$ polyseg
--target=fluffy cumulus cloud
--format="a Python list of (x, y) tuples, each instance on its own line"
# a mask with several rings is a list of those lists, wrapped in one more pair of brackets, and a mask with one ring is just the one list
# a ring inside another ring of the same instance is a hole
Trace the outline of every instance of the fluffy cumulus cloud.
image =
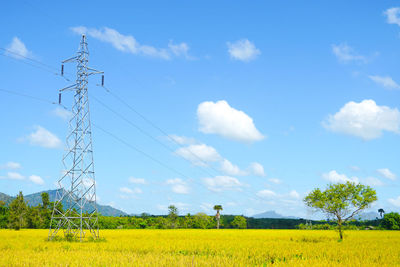
[(243, 184), (236, 178), (228, 176), (217, 176), (213, 178), (203, 178), (203, 182), (208, 189), (215, 192), (230, 191), (240, 191), (244, 184)]
[(339, 174), (336, 170), (332, 170), (332, 171), (323, 174), (322, 177), (326, 180), (332, 183), (340, 183), (353, 182), (358, 183), (359, 181), (360, 180), (356, 177), (352, 177), (350, 178), (348, 177), (344, 174)]
[(36, 126), (35, 128), (36, 130), (24, 138), (21, 139), (23, 140), (27, 140), (30, 144), (47, 148), (58, 148), (60, 147), (62, 143), (58, 137), (57, 136), (46, 129), (40, 126)]
[(140, 178), (130, 177), (129, 180), (130, 183), (137, 184), (146, 184), (146, 180), (142, 178)]
[(182, 157), (196, 165), (202, 166), (206, 166), (208, 162), (215, 162), (221, 160), (221, 157), (217, 151), (213, 147), (205, 145), (206, 144), (198, 144), (194, 145), (190, 145), (186, 147), (182, 147), (175, 151), (175, 154)]
[(185, 43), (174, 44), (172, 41), (170, 41), (167, 48), (156, 48), (152, 46), (140, 44), (132, 35), (125, 35), (120, 33), (116, 30), (111, 28), (105, 27), (99, 29), (93, 28), (89, 28), (82, 26), (78, 26), (70, 28), (74, 33), (81, 34), (85, 34), (91, 37), (110, 44), (115, 48), (120, 51), (137, 55), (141, 55), (169, 60), (173, 57), (179, 57), (190, 58), (189, 53), (188, 55), (189, 46)]
[(166, 182), (166, 184), (171, 186), (171, 190), (175, 193), (180, 194), (189, 194), (189, 187), (188, 187), (186, 182), (179, 178), (174, 178), (176, 179), (168, 179)]
[(388, 202), (397, 207), (400, 207), (400, 196), (396, 197), (398, 198), (392, 198), (388, 199)]
[(400, 114), (397, 108), (392, 108), (385, 106), (379, 106), (372, 100), (363, 100), (362, 102), (358, 103), (352, 101), (347, 103), (335, 114), (330, 116), (323, 122), (323, 126), (327, 129), (336, 132), (359, 137), (365, 140), (369, 140), (377, 138), (381, 136), (383, 131), (387, 131), (397, 133), (399, 133)]
[(237, 60), (245, 62), (248, 62), (255, 59), (259, 55), (261, 54), (260, 50), (255, 47), (254, 43), (253, 43), (246, 39), (242, 39), (232, 43), (228, 42), (227, 44), (228, 48), (228, 52), (231, 58)]
[(224, 158), (221, 162), (221, 171), (228, 175), (237, 176), (247, 175), (247, 172), (243, 171), (236, 165), (232, 164), (229, 160), (225, 159)]
[(38, 185), (44, 185), (45, 183), (43, 179), (39, 176), (35, 175), (31, 175), (30, 177), (29, 175), (29, 180), (34, 183)]
[(8, 162), (4, 164), (0, 165), (0, 169), (3, 169), (16, 170), (21, 168), (21, 164), (20, 163), (9, 161), (11, 162)]
[(387, 23), (391, 24), (395, 24), (399, 26), (400, 26), (400, 16), (399, 18), (400, 12), (400, 8), (398, 7), (395, 7), (387, 9), (384, 13), (386, 15), (387, 19)]
[(25, 57), (31, 56), (32, 53), (29, 51), (28, 50), (25, 45), (18, 37), (14, 37), (11, 42), (6, 48), (9, 51), (6, 51), (6, 55), (8, 55), (17, 59), (22, 59)]
[(378, 169), (377, 172), (382, 176), (386, 178), (391, 180), (395, 180), (396, 178), (396, 174), (395, 174), (387, 168), (381, 168), (383, 169)]
[(249, 143), (262, 140), (264, 137), (257, 129), (254, 124), (252, 118), (245, 113), (232, 107), (225, 101), (223, 100), (214, 103), (211, 101), (202, 102), (198, 107), (197, 114), (199, 125), (199, 130), (204, 133), (209, 134), (217, 134), (232, 140)]
[(387, 76), (369, 75), (371, 76), (367, 76), (374, 82), (377, 83), (377, 84), (389, 89), (399, 89), (400, 87), (400, 85), (395, 82), (391, 77)]
[(264, 168), (260, 163), (254, 162), (252, 164), (251, 162), (250, 169), (251, 171), (254, 175), (262, 177), (265, 177), (266, 175), (264, 171)]
[(346, 44), (344, 44), (334, 45), (336, 44), (332, 45), (332, 51), (339, 61), (344, 63), (351, 62), (357, 62), (366, 63), (367, 61), (366, 57), (358, 54), (354, 51), (354, 49)]

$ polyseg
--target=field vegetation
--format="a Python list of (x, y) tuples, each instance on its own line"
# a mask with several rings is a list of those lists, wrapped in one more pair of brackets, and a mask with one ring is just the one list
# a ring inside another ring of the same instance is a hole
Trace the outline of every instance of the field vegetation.
[(79, 266), (219, 266), (283, 266), (396, 266), (400, 265), (400, 231), (345, 231), (345, 239), (339, 243), (337, 231), (275, 230), (246, 230), (232, 229), (208, 230), (190, 229), (156, 230), (147, 229), (145, 230), (104, 230), (100, 231), (101, 239), (95, 242), (88, 242), (46, 241), (48, 230), (0, 230), (0, 265), (5, 266)]

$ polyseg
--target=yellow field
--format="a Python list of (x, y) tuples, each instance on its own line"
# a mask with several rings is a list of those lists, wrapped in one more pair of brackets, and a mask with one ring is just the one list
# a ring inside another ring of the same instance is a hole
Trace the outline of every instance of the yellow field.
[(45, 265), (72, 266), (90, 266), (94, 265), (107, 266), (258, 266), (280, 265), (305, 266), (400, 266), (400, 231), (346, 231), (344, 242), (338, 242), (337, 232), (331, 231), (281, 230), (102, 230), (100, 233), (107, 241), (82, 243), (70, 242), (46, 242), (47, 230), (23, 230), (19, 231), (5, 230), (0, 230), (0, 266), (41, 266)]

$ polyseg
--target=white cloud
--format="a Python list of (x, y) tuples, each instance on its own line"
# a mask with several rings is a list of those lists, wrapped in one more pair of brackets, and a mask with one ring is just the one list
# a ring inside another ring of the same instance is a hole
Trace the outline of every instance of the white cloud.
[(199, 123), (199, 130), (204, 133), (209, 134), (217, 134), (230, 139), (248, 143), (264, 139), (264, 137), (256, 128), (251, 117), (242, 111), (233, 108), (224, 100), (216, 102), (208, 101), (200, 103), (197, 110), (197, 115)]
[(171, 185), (171, 189), (174, 193), (181, 194), (189, 194), (189, 188), (186, 183), (182, 179), (178, 178), (174, 178), (176, 179), (168, 179), (166, 182), (166, 184)]
[(43, 179), (39, 176), (35, 175), (31, 175), (30, 177), (29, 175), (29, 180), (34, 183), (40, 185), (44, 185), (45, 183)]
[(5, 54), (13, 57), (17, 59), (23, 59), (23, 57), (27, 57), (31, 55), (31, 52), (29, 52), (25, 45), (18, 37), (14, 37), (11, 43), (6, 47), (8, 51), (7, 50)]
[(388, 131), (396, 133), (399, 133), (400, 114), (397, 108), (392, 109), (386, 106), (378, 106), (374, 100), (363, 100), (362, 102), (358, 103), (352, 101), (347, 103), (334, 115), (329, 115), (328, 119), (322, 123), (325, 128), (334, 132), (342, 133), (359, 137), (365, 140), (369, 140), (377, 138), (381, 136), (383, 131)]
[(232, 43), (228, 42), (227, 44), (229, 53), (231, 58), (237, 60), (248, 62), (255, 59), (261, 53), (259, 49), (257, 49), (253, 43), (246, 39), (242, 39)]
[(266, 175), (264, 171), (264, 168), (260, 163), (254, 162), (252, 164), (251, 162), (250, 168), (251, 172), (255, 175), (262, 177), (265, 177)]
[(4, 164), (0, 165), (0, 169), (7, 169), (14, 170), (19, 169), (21, 168), (21, 164), (16, 162), (10, 162), (12, 161), (8, 162)]
[(185, 147), (180, 148), (174, 152), (176, 154), (192, 162), (193, 164), (201, 166), (205, 166), (207, 162), (215, 162), (221, 160), (221, 157), (217, 151), (213, 147), (205, 145), (206, 144), (199, 144), (195, 145), (192, 145)]
[(290, 190), (289, 197), (297, 199), (301, 198), (300, 197), (300, 196), (298, 192), (294, 190), (292, 190), (291, 192)]
[(217, 176), (213, 178), (203, 178), (203, 181), (209, 190), (217, 192), (226, 191), (230, 190), (233, 191), (240, 191), (241, 189), (244, 185), (236, 178), (228, 176)]
[(52, 114), (64, 120), (67, 120), (71, 118), (72, 116), (72, 112), (70, 112), (70, 111), (60, 107), (56, 107), (52, 112)]
[(387, 168), (381, 168), (383, 169), (378, 169), (377, 172), (382, 176), (391, 180), (395, 180), (397, 175), (392, 172)]
[(141, 55), (159, 58), (166, 60), (170, 59), (174, 56), (181, 56), (186, 58), (190, 58), (188, 54), (189, 47), (186, 43), (174, 44), (171, 40), (167, 48), (156, 48), (152, 46), (140, 44), (132, 35), (124, 35), (118, 32), (117, 30), (106, 27), (99, 29), (93, 28), (89, 28), (82, 26), (72, 27), (71, 29), (74, 33), (81, 34), (85, 34), (91, 37), (110, 44), (115, 48), (120, 51), (137, 55)]
[(130, 183), (137, 184), (146, 184), (146, 183), (145, 179), (141, 178), (130, 177), (129, 180)]
[(384, 185), (382, 181), (381, 182), (378, 178), (372, 177), (368, 177), (364, 179), (363, 178), (362, 182), (369, 186), (373, 187), (378, 186), (382, 186)]
[(31, 145), (35, 145), (47, 148), (57, 148), (61, 146), (61, 142), (59, 138), (57, 136), (46, 129), (40, 126), (36, 126), (36, 131), (32, 133), (25, 138), (22, 139), (27, 139)]
[(133, 190), (127, 187), (121, 187), (120, 190), (120, 192), (128, 194), (141, 194), (142, 192), (143, 191), (139, 188), (134, 188)]
[(392, 24), (398, 24), (396, 25), (400, 26), (400, 19), (398, 15), (400, 14), (400, 8), (398, 7), (395, 7), (387, 9), (384, 13), (387, 17), (387, 23)]
[(228, 160), (227, 159), (223, 159), (221, 162), (221, 169), (225, 174), (235, 176), (247, 175), (248, 174), (244, 171), (243, 171), (237, 166), (233, 164)]
[(25, 178), (24, 176), (19, 173), (15, 172), (8, 172), (6, 176), (0, 176), (0, 179), (4, 179), (17, 180), (24, 180)]
[(368, 76), (371, 80), (380, 85), (386, 88), (393, 89), (399, 89), (400, 87), (400, 85), (395, 82), (391, 77), (387, 76), (382, 76), (374, 75), (376, 76), (371, 75), (369, 76)]
[(282, 181), (280, 179), (276, 178), (271, 178), (267, 180), (271, 182), (271, 183), (278, 184), (282, 183)]
[(174, 142), (180, 145), (190, 145), (195, 144), (197, 143), (195, 139), (193, 138), (189, 138), (184, 136), (172, 135), (168, 135), (168, 138)]
[(334, 54), (338, 59), (340, 61), (345, 63), (353, 61), (359, 62), (366, 63), (367, 61), (365, 56), (359, 55), (354, 51), (354, 49), (346, 44), (344, 44), (334, 45), (336, 44), (332, 45), (332, 50)]
[(168, 45), (168, 47), (171, 53), (176, 56), (181, 57), (183, 57), (187, 59), (195, 59), (188, 54), (189, 48), (189, 47), (186, 43), (174, 44), (171, 40)]
[(344, 174), (340, 174), (338, 173), (334, 170), (333, 170), (328, 173), (324, 173), (322, 176), (324, 179), (330, 182), (335, 183), (345, 183), (349, 181), (350, 182), (358, 183), (359, 181), (360, 180), (356, 177), (352, 177), (350, 178), (348, 177)]
[(264, 190), (259, 191), (255, 194), (259, 197), (264, 198), (272, 198), (277, 196), (278, 195), (274, 192), (270, 190), (266, 189)]
[(389, 203), (390, 203), (395, 206), (398, 207), (400, 207), (400, 196), (396, 197), (398, 198), (392, 198), (388, 199)]

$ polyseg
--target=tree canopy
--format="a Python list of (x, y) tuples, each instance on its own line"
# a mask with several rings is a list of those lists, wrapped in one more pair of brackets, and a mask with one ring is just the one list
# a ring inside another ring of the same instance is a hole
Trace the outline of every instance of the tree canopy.
[(322, 191), (318, 188), (315, 189), (304, 198), (304, 201), (307, 206), (311, 207), (323, 212), (329, 217), (337, 219), (340, 239), (343, 239), (342, 228), (343, 223), (353, 218), (354, 216), (370, 206), (373, 202), (377, 200), (376, 191), (371, 188), (371, 187), (350, 182), (347, 182), (343, 184), (339, 183), (335, 184), (330, 184), (326, 190)]

